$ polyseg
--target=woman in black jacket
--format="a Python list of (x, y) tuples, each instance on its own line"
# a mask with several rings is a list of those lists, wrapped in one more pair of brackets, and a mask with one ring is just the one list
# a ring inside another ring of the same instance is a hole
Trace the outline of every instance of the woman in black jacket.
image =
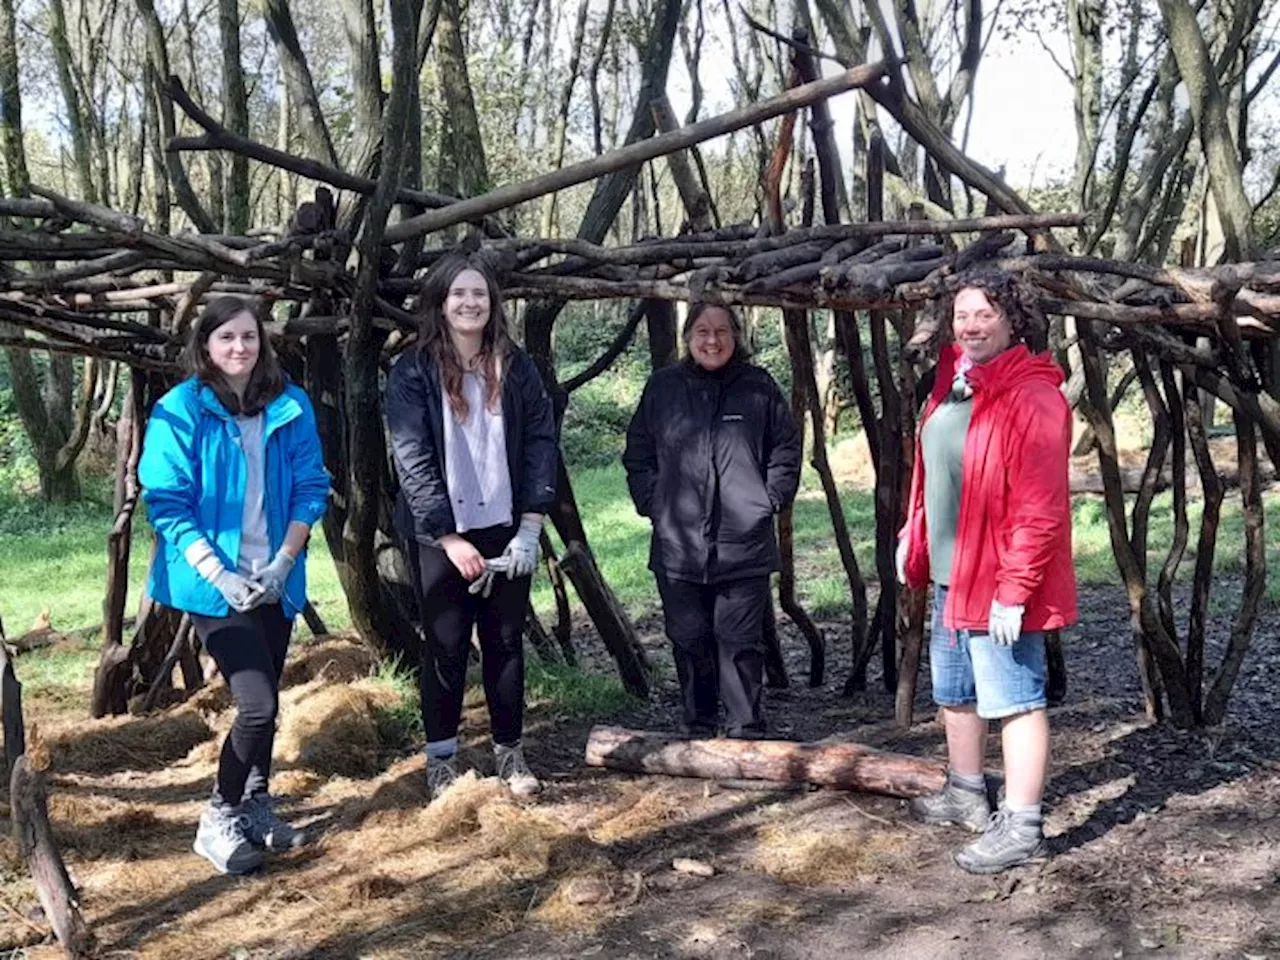
[(717, 732), (718, 700), (724, 704), (728, 737), (753, 737), (765, 733), (761, 706), (764, 660), (764, 618), (769, 608), (769, 575), (779, 568), (773, 516), (793, 500), (799, 483), (801, 446), (796, 424), (778, 386), (766, 371), (748, 362), (742, 327), (736, 312), (717, 304), (693, 304), (684, 328), (686, 359), (652, 374), (629, 427), (623, 460), (635, 509), (653, 522), (649, 568), (655, 573), (683, 700), (683, 732), (693, 736), (713, 736)]
[(457, 778), (455, 760), (470, 637), (474, 626), (478, 635), (498, 774), (516, 796), (529, 796), (541, 790), (521, 751), (524, 702), (523, 628), (543, 517), (554, 501), (558, 454), (552, 409), (534, 362), (511, 340), (496, 278), (482, 256), (447, 255), (432, 269), (424, 284), (424, 309), (418, 346), (401, 357), (392, 369), (386, 391), (386, 413), (400, 486), (393, 519), (404, 540), (417, 591), (426, 641), (420, 677), (421, 707), (427, 738), (428, 787), (434, 799)]

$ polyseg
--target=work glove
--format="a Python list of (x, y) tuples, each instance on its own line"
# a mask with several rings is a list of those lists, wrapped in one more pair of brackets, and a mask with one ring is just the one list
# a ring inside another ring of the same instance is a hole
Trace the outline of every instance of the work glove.
[(291, 556), (282, 548), (264, 568), (255, 572), (251, 580), (263, 589), (263, 604), (278, 604), (283, 596), (285, 584), (296, 562), (295, 558)]
[(517, 532), (503, 552), (502, 557), (510, 561), (506, 572), (510, 580), (520, 577), (531, 576), (536, 569), (539, 557), (539, 542), (542, 526), (542, 516), (537, 514), (536, 519), (531, 516), (523, 518)]
[(218, 558), (207, 540), (199, 539), (186, 549), (184, 556), (200, 576), (217, 589), (232, 609), (241, 613), (247, 613), (263, 602), (264, 592), (262, 586), (235, 572), (227, 570)]
[(899, 583), (905, 586), (907, 582), (906, 575), (906, 567), (909, 543), (908, 538), (904, 537), (898, 541), (895, 558), (896, 575)]
[(485, 598), (489, 597), (492, 590), (494, 578), (500, 573), (509, 573), (510, 561), (505, 555), (497, 558), (485, 560), (485, 569), (483, 573), (468, 585), (468, 593), (472, 595), (479, 595)]
[(989, 634), (995, 644), (1010, 646), (1017, 640), (1021, 633), (1023, 616), (1026, 608), (1022, 605), (1015, 605), (1007, 606), (993, 599), (989, 615)]

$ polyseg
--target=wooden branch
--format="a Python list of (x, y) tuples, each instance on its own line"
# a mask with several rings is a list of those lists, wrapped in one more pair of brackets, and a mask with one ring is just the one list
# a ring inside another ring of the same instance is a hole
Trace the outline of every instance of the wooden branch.
[(30, 189), (33, 194), (52, 203), (57, 211), (70, 219), (113, 233), (136, 237), (143, 232), (146, 223), (140, 218), (125, 214), (94, 204), (73, 200), (53, 191), (33, 184)]
[(824, 741), (809, 743), (775, 740), (741, 740), (731, 739), (681, 740), (671, 735), (598, 725), (590, 730), (585, 755), (587, 765), (640, 773), (719, 779), (735, 779), (798, 782), (904, 797), (921, 796), (941, 790), (945, 779), (945, 765), (936, 761), (878, 750), (852, 742)]
[(94, 937), (80, 910), (79, 895), (72, 883), (56, 845), (48, 818), (47, 801), (42, 772), (34, 767), (24, 754), (14, 764), (10, 785), (10, 800), (13, 823), (19, 851), (27, 863), (35, 884), (37, 895), (45, 914), (68, 957), (77, 960), (91, 956), (94, 950)]
[[(265, 164), (289, 171), (310, 179), (366, 196), (372, 195), (376, 188), (376, 181), (348, 173), (317, 161), (294, 156), (229, 131), (198, 106), (187, 93), (180, 79), (174, 75), (164, 88), (188, 116), (207, 132), (202, 137), (177, 137), (170, 140), (165, 148), (167, 152), (221, 150), (245, 156)], [(442, 208), (461, 202), (458, 198), (435, 192), (399, 187), (395, 194), (396, 202), (415, 204), (433, 209)], [(508, 233), (494, 222), (485, 221), (486, 233), (494, 237), (505, 237)]]
[(22, 686), (16, 676), (13, 666), (13, 660), (17, 651), (7, 643), (0, 627), (0, 724), (3, 728), (5, 765), (4, 769), (6, 786), (18, 760), (26, 750), (25, 729), (21, 698)]
[(605, 372), (627, 347), (631, 342), (640, 322), (645, 317), (646, 307), (644, 302), (637, 302), (631, 309), (627, 322), (604, 352), (584, 370), (560, 384), (566, 393), (571, 393)]
[(841, 74), (787, 91), (780, 95), (683, 128), (614, 150), (592, 159), (519, 183), (510, 185), (437, 211), (431, 211), (404, 221), (388, 229), (384, 239), (386, 243), (396, 243), (504, 209), (529, 200), (633, 166), (793, 111), (834, 95), (873, 83), (885, 74), (883, 63), (853, 68)]

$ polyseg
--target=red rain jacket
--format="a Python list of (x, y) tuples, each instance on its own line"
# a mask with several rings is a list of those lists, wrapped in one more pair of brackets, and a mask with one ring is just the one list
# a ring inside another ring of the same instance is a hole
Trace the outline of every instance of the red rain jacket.
[[(1020, 344), (968, 372), (974, 395), (972, 415), (964, 446), (961, 501), (944, 622), (949, 629), (987, 629), (991, 600), (1025, 607), (1023, 630), (1055, 630), (1077, 621), (1076, 584), (1073, 565), (1068, 470), (1071, 439), (1071, 413), (1061, 390), (1062, 372), (1048, 355), (1034, 355)], [(909, 586), (922, 589), (930, 581), (928, 541), (924, 505), (924, 472), (918, 430), (908, 518), (901, 536), (909, 538), (905, 577)], [(940, 357), (935, 385), (920, 422), (922, 426), (950, 390), (960, 351), (948, 344)]]

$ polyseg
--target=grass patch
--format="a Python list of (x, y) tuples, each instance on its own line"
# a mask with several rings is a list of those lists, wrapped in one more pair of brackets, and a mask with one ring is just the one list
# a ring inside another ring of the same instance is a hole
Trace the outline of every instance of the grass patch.
[(385, 751), (398, 752), (410, 749), (423, 742), (424, 738), (417, 683), (413, 672), (397, 658), (376, 662), (370, 674), (370, 680), (376, 685), (385, 687), (394, 693), (394, 698), (374, 703), (373, 718), (379, 741)]
[(573, 667), (544, 664), (532, 659), (526, 663), (526, 696), (531, 701), (549, 701), (558, 714), (579, 719), (607, 718), (639, 703), (624, 688), (616, 676), (585, 672)]

